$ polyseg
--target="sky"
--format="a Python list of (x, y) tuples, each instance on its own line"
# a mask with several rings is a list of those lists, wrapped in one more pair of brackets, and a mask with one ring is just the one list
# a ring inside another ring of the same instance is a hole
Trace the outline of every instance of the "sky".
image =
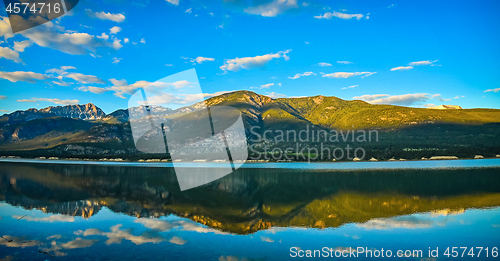
[[(134, 92), (171, 75), (194, 69), (205, 97), (209, 97), (229, 91), (248, 90), (275, 98), (323, 95), (334, 96), (348, 100), (359, 99), (375, 104), (388, 104), (417, 107), (427, 107), (445, 104), (458, 105), (464, 108), (500, 108), (500, 66), (499, 1), (442, 1), (390, 0), (386, 1), (240, 0), (203, 1), (199, 0), (81, 0), (69, 13), (42, 25), (13, 34), (5, 8), (0, 11), (0, 114), (31, 108), (41, 108), (60, 105), (93, 103), (108, 113), (128, 106), (128, 100)], [(169, 107), (179, 107), (195, 101), (171, 94)], [(171, 82), (169, 90), (175, 90), (183, 82)]]

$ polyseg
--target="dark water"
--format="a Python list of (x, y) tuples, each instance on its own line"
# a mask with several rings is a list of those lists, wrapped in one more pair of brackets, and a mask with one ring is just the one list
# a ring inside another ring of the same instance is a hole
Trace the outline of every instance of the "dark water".
[[(416, 250), (408, 260), (447, 260), (445, 251), (449, 247), (450, 259), (455, 249), (460, 260), (496, 260), (500, 246), (500, 168), (450, 169), (363, 170), (339, 171), (320, 169), (240, 169), (226, 177), (201, 187), (181, 192), (172, 168), (146, 168), (138, 166), (40, 164), (2, 162), (0, 166), (0, 243), (0, 259), (11, 260), (218, 260), (222, 261), (307, 259), (330, 260), (339, 258), (291, 258), (296, 254), (308, 254), (298, 251), (331, 249), (333, 254), (345, 250), (360, 248), (372, 251), (372, 255), (391, 252), (395, 257), (398, 250)], [(367, 259), (363, 252), (356, 257), (344, 257), (340, 259)], [(429, 258), (429, 248), (437, 251), (439, 257)], [(464, 250), (458, 247), (467, 247), (464, 257), (460, 257)], [(372, 259), (399, 259), (381, 257)], [(479, 247), (483, 248), (478, 258)]]

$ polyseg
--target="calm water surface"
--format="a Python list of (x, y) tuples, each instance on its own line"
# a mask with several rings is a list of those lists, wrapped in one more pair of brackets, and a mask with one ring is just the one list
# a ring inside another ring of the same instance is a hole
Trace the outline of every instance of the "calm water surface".
[[(315, 259), (331, 260), (336, 258), (291, 258), (292, 250), (320, 250), (325, 247), (336, 250), (361, 247), (374, 251), (391, 250), (394, 256), (400, 250), (422, 250), (423, 257), (400, 258), (410, 260), (438, 260), (447, 259), (444, 253), (447, 247), (489, 247), (489, 258), (483, 250), (480, 257), (464, 255), (463, 260), (494, 260), (492, 249), (500, 246), (500, 168), (491, 166), (451, 169), (394, 169), (337, 171), (323, 167), (271, 168), (262, 169), (247, 167), (221, 179), (201, 187), (181, 192), (172, 168), (150, 168), (128, 165), (89, 165), (0, 162), (0, 236), (0, 260), (218, 260), (222, 261)], [(438, 249), (439, 257), (429, 258), (428, 249)], [(358, 260), (371, 259), (362, 254), (357, 258), (340, 258)], [(465, 161), (474, 164), (479, 161)]]

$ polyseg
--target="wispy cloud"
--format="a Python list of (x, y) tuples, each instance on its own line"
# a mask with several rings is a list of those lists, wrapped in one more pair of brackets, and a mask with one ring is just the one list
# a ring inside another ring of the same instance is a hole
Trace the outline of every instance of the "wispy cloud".
[(316, 75), (315, 73), (311, 72), (305, 72), (303, 73), (298, 73), (292, 77), (287, 77), (290, 79), (297, 79), (303, 76), (307, 76)]
[(215, 61), (215, 59), (213, 58), (198, 56), (197, 58), (181, 57), (183, 59), (189, 59), (191, 63), (196, 63), (200, 64), (206, 61)]
[(402, 105), (407, 106), (414, 105), (420, 103), (424, 103), (432, 99), (436, 99), (440, 101), (448, 101), (451, 99), (445, 99), (441, 97), (441, 94), (416, 93), (415, 93), (413, 94), (394, 95), (382, 94), (366, 95), (356, 96), (352, 98), (355, 99), (362, 100), (372, 104), (383, 104)]
[(245, 13), (258, 15), (266, 17), (274, 17), (285, 12), (290, 9), (297, 8), (298, 8), (297, 1), (298, 0), (273, 0), (273, 1), (263, 4), (251, 7), (244, 9)]
[(20, 81), (32, 83), (36, 83), (37, 80), (43, 80), (48, 79), (51, 77), (50, 76), (38, 73), (32, 72), (18, 71), (14, 71), (16, 72), (0, 72), (0, 78), (8, 80), (12, 82), (16, 82)]
[(22, 63), (22, 61), (21, 59), (18, 51), (11, 49), (8, 47), (0, 47), (0, 58), (4, 58), (8, 60), (11, 60), (17, 63)]
[(483, 91), (486, 92), (496, 92), (494, 93), (500, 92), (500, 88), (496, 88), (494, 89), (490, 89)]
[(236, 72), (240, 70), (240, 69), (244, 69), (248, 70), (253, 68), (262, 67), (267, 63), (273, 59), (283, 58), (287, 61), (290, 59), (287, 55), (291, 50), (280, 51), (280, 52), (262, 55), (261, 56), (249, 57), (237, 58), (225, 60), (225, 62), (220, 68), (221, 70), (226, 71), (232, 71)]
[(355, 88), (359, 86), (360, 85), (350, 85), (352, 86), (344, 87), (343, 86), (342, 90), (347, 89)]
[(284, 94), (280, 94), (275, 92), (269, 92), (267, 93), (266, 94), (266, 95), (274, 99), (279, 98), (285, 98), (288, 96)]
[(376, 73), (377, 72), (336, 72), (334, 73), (326, 74), (322, 75), (322, 77), (333, 78), (348, 78), (356, 76), (362, 76), (362, 78), (364, 78), (372, 75)]
[(409, 65), (412, 66), (420, 66), (431, 65), (438, 61), (438, 60), (431, 61), (429, 60), (424, 60), (426, 61), (422, 61), (410, 62)]
[(4, 100), (8, 99), (8, 97), (3, 95), (0, 95), (0, 100)]
[(337, 63), (342, 64), (351, 64), (354, 62), (346, 61), (337, 61)]
[(86, 75), (79, 73), (70, 73), (65, 75), (64, 76), (64, 77), (72, 79), (80, 83), (84, 84), (97, 83), (101, 84), (106, 83), (105, 81), (101, 79), (96, 76), (92, 75)]
[(171, 243), (179, 245), (185, 245), (183, 244), (187, 243), (187, 241), (179, 237), (173, 237), (168, 241)]
[(400, 67), (391, 68), (390, 72), (391, 71), (401, 71), (410, 70), (414, 68), (415, 67), (409, 66), (398, 66)]
[(118, 14), (107, 13), (103, 11), (99, 12), (94, 12), (90, 9), (85, 9), (85, 11), (86, 15), (92, 18), (96, 18), (102, 20), (106, 20), (113, 21), (119, 23), (125, 21), (126, 17), (122, 14), (118, 13)]
[(365, 16), (362, 14), (350, 14), (338, 12), (334, 11), (335, 12), (327, 12), (322, 15), (314, 16), (314, 18), (319, 19), (327, 19), (329, 20), (335, 17), (342, 19), (349, 20), (347, 19), (355, 18), (358, 20), (362, 19)]
[[(17, 102), (32, 103), (34, 103), (40, 101), (44, 101), (53, 103), (61, 105), (65, 105), (78, 104), (79, 102), (79, 100), (75, 99), (63, 99), (65, 100), (54, 98), (33, 98), (29, 99), (25, 99), (17, 100)], [(50, 218), (54, 217), (56, 216), (52, 216)]]
[(321, 62), (317, 64), (320, 65), (318, 66), (325, 67), (332, 66), (332, 64), (324, 62)]

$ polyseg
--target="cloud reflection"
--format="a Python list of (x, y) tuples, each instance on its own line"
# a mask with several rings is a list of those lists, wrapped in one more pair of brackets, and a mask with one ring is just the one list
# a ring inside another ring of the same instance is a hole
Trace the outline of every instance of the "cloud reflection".
[(122, 224), (118, 224), (110, 228), (111, 232), (104, 232), (98, 229), (93, 228), (83, 231), (76, 231), (75, 234), (80, 235), (86, 236), (99, 235), (108, 237), (108, 240), (106, 242), (107, 245), (116, 244), (120, 244), (123, 240), (127, 240), (139, 245), (146, 243), (158, 243), (164, 241), (163, 237), (159, 235), (157, 231), (147, 231), (138, 236), (132, 234), (132, 229), (121, 230)]
[(37, 240), (29, 240), (28, 241), (26, 237), (13, 237), (8, 235), (4, 235), (0, 240), (0, 245), (2, 245), (8, 247), (20, 247), (20, 248), (36, 246), (37, 246), (43, 243)]
[(37, 217), (25, 216), (13, 215), (12, 217), (16, 219), (20, 219), (22, 216), (22, 219), (20, 220), (39, 222), (74, 222), (75, 218), (72, 216), (56, 215), (52, 215), (48, 217)]
[(417, 217), (413, 216), (406, 216), (402, 217), (386, 218), (381, 218), (373, 219), (361, 224), (357, 224), (358, 227), (361, 227), (366, 229), (370, 229), (385, 230), (398, 228), (413, 229), (430, 228), (433, 224), (432, 220), (425, 219), (421, 219)]
[(179, 237), (174, 237), (170, 239), (169, 242), (174, 244), (181, 245), (185, 245), (183, 244), (187, 243), (187, 241)]

